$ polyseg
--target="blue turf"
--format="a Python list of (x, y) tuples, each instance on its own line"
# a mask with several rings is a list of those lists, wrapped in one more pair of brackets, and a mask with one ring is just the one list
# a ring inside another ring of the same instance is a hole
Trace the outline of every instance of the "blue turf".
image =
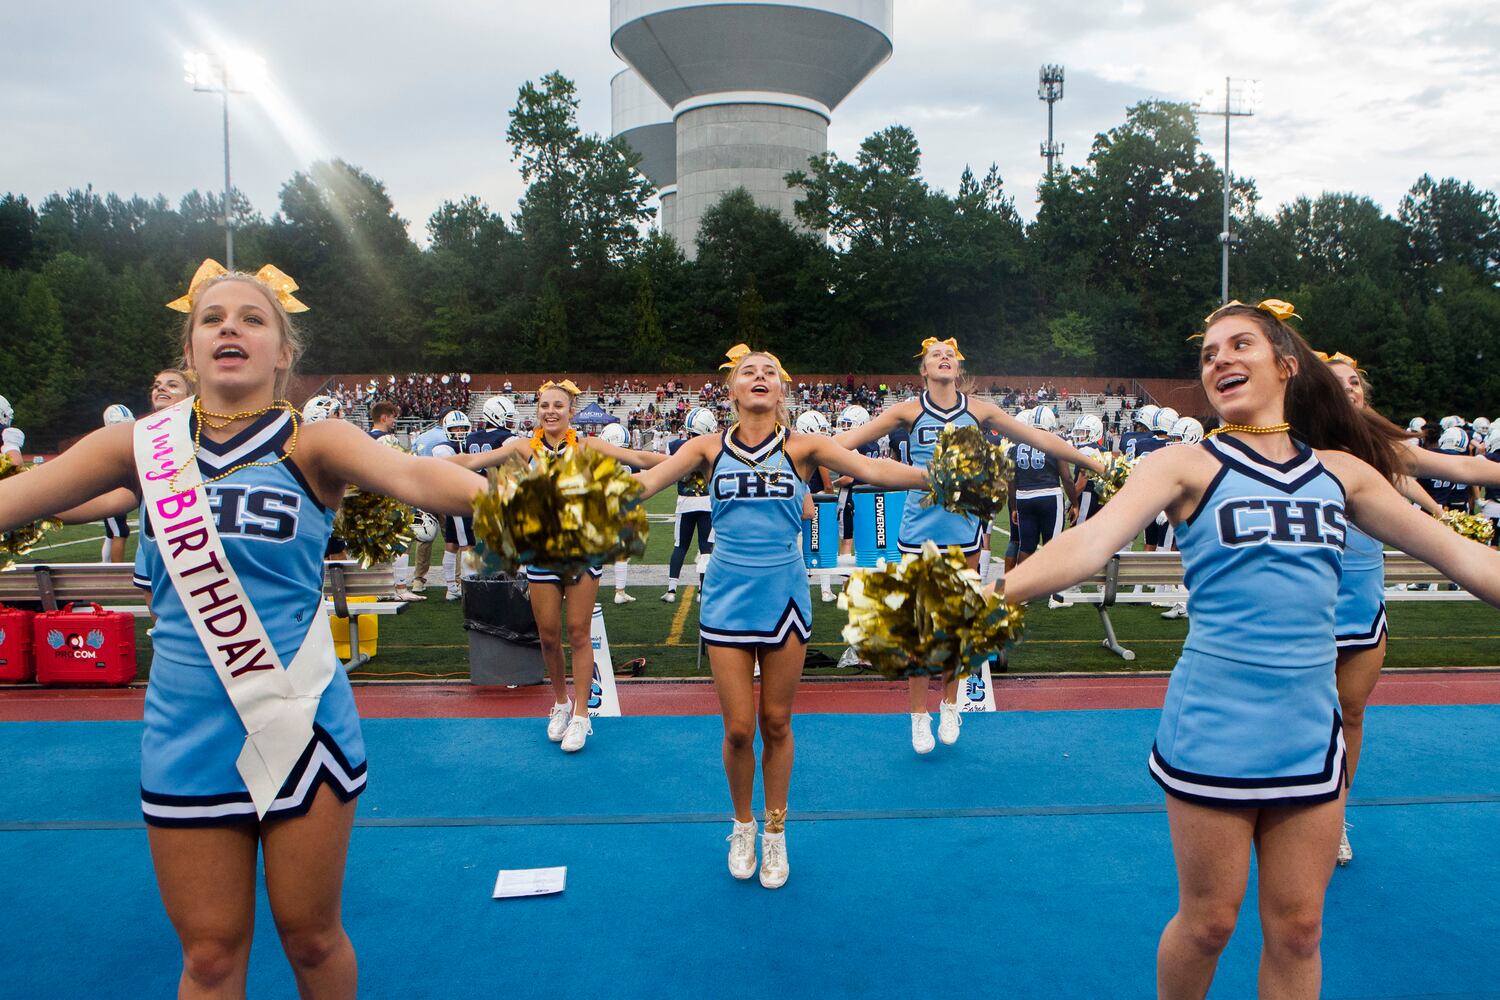
[[(371, 720), (364, 725), (371, 755), (371, 788), (362, 799), (346, 886), (346, 922), (361, 960), (363, 997), (556, 996), (576, 987), (587, 997), (1151, 996), (1155, 939), (1175, 905), (1175, 884), (1161, 794), (1144, 770), (1156, 712), (1005, 713), (967, 718), (961, 743), (919, 759), (910, 750), (905, 716), (809, 716), (798, 719), (789, 885), (775, 893), (730, 878), (724, 868), (727, 805), (714, 718), (640, 718), (596, 721), (594, 740), (575, 758), (546, 742), (541, 720)], [(1351, 814), (1357, 861), (1333, 878), (1324, 941), (1326, 997), (1495, 996), (1500, 908), (1500, 707), (1372, 708), (1367, 719), (1369, 747)], [(0, 724), (0, 898), (8, 932), (0, 996), (170, 996), (179, 970), (175, 940), (157, 899), (135, 795), (139, 725), (124, 723)], [(558, 898), (497, 902), (487, 897), (498, 867), (569, 866), (569, 890)], [(1253, 888), (1212, 996), (1253, 996), (1258, 936)], [(289, 996), (292, 985), (263, 902), (251, 972), (251, 996)], [(103, 822), (107, 828), (69, 831), (45, 826), (60, 821)]]

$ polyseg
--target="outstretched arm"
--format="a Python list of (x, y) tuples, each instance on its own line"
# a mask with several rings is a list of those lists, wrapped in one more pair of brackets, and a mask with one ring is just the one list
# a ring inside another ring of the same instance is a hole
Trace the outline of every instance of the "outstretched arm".
[(1399, 492), (1409, 500), (1419, 505), (1426, 513), (1435, 515), (1442, 513), (1442, 508), (1418, 482), (1409, 476), (1402, 475), (1397, 479), (1396, 486)]
[(68, 510), (59, 512), (56, 517), (66, 524), (85, 524), (127, 514), (135, 510), (140, 503), (140, 498), (128, 488), (120, 488), (86, 502)]
[(1431, 565), (1459, 585), (1493, 606), (1500, 607), (1500, 552), (1465, 538), (1431, 517), (1417, 511), (1374, 469), (1353, 456), (1338, 452), (1318, 453), (1344, 486), (1354, 522), (1362, 531)]
[(1500, 487), (1500, 462), (1493, 462), (1482, 456), (1444, 454), (1420, 448), (1408, 440), (1401, 451), (1407, 459), (1408, 472), (1429, 478), (1473, 485)]
[(892, 489), (919, 489), (925, 487), (927, 482), (926, 470), (888, 459), (872, 458), (840, 446), (835, 439), (812, 436), (802, 436), (810, 442), (810, 454), (819, 465), (874, 485)]
[(1115, 497), (1081, 526), (1062, 533), (1007, 573), (1003, 583), (1006, 600), (1018, 603), (1046, 594), (1057, 593), (1088, 578), (1168, 507), (1184, 495), (1188, 462), (1172, 453), (1178, 449), (1163, 449), (1144, 458)]
[(653, 468), (665, 461), (667, 457), (666, 453), (623, 448), (595, 438), (580, 439), (580, 444), (623, 463), (639, 469)]
[(856, 449), (861, 445), (873, 442), (902, 426), (909, 426), (914, 417), (911, 413), (912, 408), (916, 405), (915, 401), (904, 401), (884, 410), (865, 424), (841, 432), (831, 437), (835, 443), (845, 448)]
[(694, 469), (707, 464), (711, 457), (709, 449), (710, 443), (716, 443), (717, 439), (705, 436), (691, 439), (675, 453), (652, 467), (634, 475), (644, 488), (644, 498), (648, 498), (659, 492), (667, 486), (680, 480), (691, 473)]
[(134, 424), (125, 423), (96, 430), (57, 457), (22, 474), (11, 476), (0, 482), (0, 531), (6, 531), (78, 506), (117, 489), (134, 487), (135, 483), (133, 452)]
[(983, 427), (998, 431), (1010, 440), (1025, 443), (1049, 455), (1096, 472), (1103, 473), (1105, 466), (1101, 460), (1086, 455), (1064, 439), (1050, 432), (1025, 424), (1006, 413), (994, 404), (982, 401), (973, 401), (970, 408)]
[(311, 465), (317, 470), (319, 480), (335, 495), (342, 493), (343, 484), (351, 484), (370, 492), (386, 495), (435, 514), (466, 517), (472, 510), (473, 498), (487, 486), (484, 478), (452, 461), (439, 458), (413, 456), (384, 447), (357, 427), (341, 421), (325, 421), (314, 428), (327, 427), (314, 439), (309, 435)]

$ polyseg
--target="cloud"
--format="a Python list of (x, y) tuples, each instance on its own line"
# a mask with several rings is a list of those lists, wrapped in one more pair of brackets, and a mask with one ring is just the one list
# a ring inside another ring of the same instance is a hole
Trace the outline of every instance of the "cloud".
[[(1423, 172), (1500, 188), (1500, 173), (1487, 123), (1500, 118), (1500, 5), (1460, 0), (1234, 0), (1086, 0), (1062, 5), (1053, 0), (896, 0), (894, 56), (836, 110), (829, 145), (848, 156), (869, 133), (897, 121), (915, 128), (930, 182), (952, 190), (964, 166), (998, 164), (1021, 213), (1032, 215), (1047, 109), (1036, 97), (1036, 70), (1043, 61), (1067, 65), (1066, 97), (1054, 110), (1065, 163), (1083, 162), (1097, 133), (1121, 123), (1128, 105), (1150, 98), (1192, 99), (1204, 81), (1228, 75), (1260, 79), (1264, 102), (1257, 117), (1233, 123), (1233, 169), (1256, 179), (1267, 209), (1302, 194), (1355, 190), (1390, 209)], [(180, 79), (181, 51), (222, 38), (265, 55), (282, 100), (266, 109), (238, 99), (231, 108), (235, 183), (269, 216), (281, 184), (315, 155), (338, 155), (382, 179), (417, 237), (439, 202), (473, 193), (507, 216), (523, 191), (503, 135), (519, 84), (557, 68), (578, 82), (584, 128), (609, 130), (609, 78), (620, 65), (608, 46), (608, 5), (599, 0), (568, 0), (541, 6), (506, 0), (490, 3), (262, 3), (252, 15), (216, 23), (210, 8), (78, 0), (63, 19), (36, 5), (9, 10), (0, 43), (0, 111), (7, 123), (6, 186), (33, 197), (90, 183), (98, 190), (178, 196), (193, 188), (215, 190), (223, 182), (219, 110), (214, 97), (193, 93)], [(1222, 120), (1204, 119), (1202, 130), (1209, 151), (1221, 149)]]

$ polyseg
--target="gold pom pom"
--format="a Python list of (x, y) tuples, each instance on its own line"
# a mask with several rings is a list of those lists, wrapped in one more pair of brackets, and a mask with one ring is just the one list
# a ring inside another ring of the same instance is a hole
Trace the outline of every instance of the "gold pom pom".
[(642, 488), (623, 464), (588, 447), (571, 447), (556, 455), (539, 454), (530, 467), (518, 472), (489, 472), (489, 487), (474, 499), (474, 533), (487, 549), (489, 557), (502, 571), (512, 574), (529, 565), (572, 581), (587, 570), (644, 553), (649, 527), (641, 496)]
[(863, 658), (887, 677), (894, 678), (974, 669), (997, 650), (1019, 640), (1023, 626), (1023, 609), (1006, 605), (1000, 595), (985, 596), (978, 573), (968, 567), (959, 547), (951, 546), (945, 553), (929, 540), (919, 555), (906, 555), (899, 564), (854, 571), (838, 600), (850, 616), (842, 636)]
[(392, 498), (351, 488), (346, 494), (335, 518), (332, 533), (346, 543), (348, 554), (366, 568), (374, 565), (388, 563), (408, 551), (414, 540), (412, 528), (414, 515), (411, 507)]
[[(0, 571), (7, 570), (13, 567), (17, 558), (25, 555), (38, 545), (46, 534), (61, 527), (61, 522), (54, 519), (41, 519), (0, 534)], [(0, 480), (30, 471), (31, 466), (19, 465), (0, 454)]]
[(1490, 520), (1483, 517), (1454, 510), (1446, 510), (1437, 515), (1437, 519), (1464, 537), (1486, 545), (1490, 544), (1494, 535), (1494, 526)]
[(974, 516), (987, 525), (1005, 505), (1004, 483), (1014, 474), (1014, 465), (1006, 446), (992, 444), (978, 426), (955, 427), (950, 425), (942, 431), (929, 466), (929, 491), (923, 502), (924, 506), (937, 505), (950, 512)]
[(1108, 459), (1103, 473), (1088, 472), (1088, 477), (1101, 506), (1107, 503), (1123, 487), (1133, 468), (1134, 463), (1122, 455), (1114, 455)]

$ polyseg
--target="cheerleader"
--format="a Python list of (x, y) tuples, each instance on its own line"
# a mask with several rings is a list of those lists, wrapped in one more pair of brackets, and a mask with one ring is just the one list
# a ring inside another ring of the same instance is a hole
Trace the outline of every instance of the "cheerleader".
[[(555, 703), (548, 713), (547, 736), (569, 754), (581, 750), (592, 733), (589, 706), (594, 670), (591, 623), (602, 571), (596, 567), (571, 580), (539, 567), (526, 567), (528, 591)], [(544, 454), (557, 455), (572, 447), (589, 448), (638, 468), (650, 468), (666, 459), (663, 454), (625, 449), (596, 438), (580, 438), (571, 425), (579, 389), (570, 379), (543, 382), (537, 396), (537, 429), (529, 436), (511, 436), (493, 454), (504, 459), (517, 458), (527, 461)], [(563, 609), (567, 608), (566, 639), (572, 654), (573, 699), (569, 699), (566, 684), (567, 666), (563, 651)]]
[[(941, 432), (946, 427), (978, 426), (1057, 458), (1100, 472), (1105, 468), (1099, 459), (1086, 456), (1057, 435), (1023, 423), (989, 402), (973, 399), (959, 389), (964, 359), (954, 338), (942, 341), (929, 337), (922, 342), (919, 371), (926, 386), (920, 397), (896, 403), (868, 422), (836, 435), (833, 441), (846, 448), (856, 448), (904, 427), (910, 434), (909, 452), (912, 464), (925, 469), (931, 460)], [(924, 542), (931, 539), (941, 547), (959, 545), (972, 568), (978, 565), (985, 527), (977, 518), (922, 504), (923, 495), (916, 491), (907, 497), (898, 536), (898, 546), (903, 553), (919, 552)], [(909, 682), (912, 748), (921, 755), (934, 749), (931, 719), (927, 706), (928, 678), (915, 675)], [(957, 704), (958, 676), (943, 673), (939, 737), (946, 745), (957, 742), (962, 719)], [(1018, 527), (1012, 520), (1012, 542), (1016, 543)]]
[[(703, 584), (700, 629), (708, 654), (725, 726), (722, 753), (734, 813), (727, 864), (733, 877), (746, 880), (756, 872), (756, 824), (751, 806), (755, 777), (755, 739), (758, 723), (764, 749), (762, 764), (766, 813), (759, 881), (768, 889), (784, 885), (789, 873), (785, 828), (794, 747), (791, 723), (794, 696), (802, 673), (811, 622), (810, 592), (800, 539), (808, 477), (820, 466), (887, 488), (916, 489), (926, 478), (923, 470), (850, 452), (823, 436), (789, 431), (784, 390), (790, 379), (775, 356), (738, 345), (728, 353), (726, 388), (738, 421), (723, 434), (695, 437), (657, 467), (638, 474), (648, 497), (694, 473), (706, 474), (713, 506), (715, 549)], [(753, 675), (758, 659), (761, 671), (760, 705), (757, 710)]]
[(0, 482), (0, 531), (124, 487), (144, 497), (141, 542), (157, 614), (141, 756), (141, 800), (160, 893), (183, 949), (182, 996), (243, 995), (256, 908), (257, 859), (262, 853), (271, 913), (300, 992), (304, 996), (354, 997), (357, 959), (340, 920), (343, 872), (356, 803), (366, 783), (365, 751), (348, 681), (335, 656), (322, 604), (323, 552), (346, 483), (453, 514), (468, 510), (484, 479), (452, 464), (393, 453), (344, 420), (305, 426), (282, 396), (302, 345), (288, 312), (304, 310), (290, 278), (269, 266), (253, 277), (206, 262), (173, 308), (186, 313), (181, 345), (188, 366), (199, 374), (200, 394), (132, 424), (102, 428), (28, 475)]
[[(1338, 649), (1337, 685), (1348, 760), (1348, 777), (1351, 788), (1362, 751), (1364, 711), (1383, 668), (1388, 636), (1384, 591), (1384, 547), (1380, 541), (1351, 526), (1346, 547), (1335, 620), (1335, 637)], [(1500, 487), (1500, 466), (1483, 458), (1446, 454), (1417, 447), (1415, 440), (1391, 424), (1386, 433), (1399, 435), (1400, 454), (1409, 474), (1424, 474), (1445, 481), (1467, 481)], [(1317, 356), (1326, 362), (1353, 406), (1375, 421), (1385, 421), (1369, 404), (1369, 387), (1355, 359), (1341, 352), (1329, 355), (1317, 351)], [(1401, 492), (1431, 515), (1442, 513), (1442, 506), (1407, 474), (1396, 482)], [(1337, 851), (1337, 864), (1346, 866), (1354, 858), (1346, 822)]]
[(1269, 300), (1256, 308), (1234, 302), (1210, 315), (1200, 354), (1201, 385), (1224, 424), (1202, 445), (1166, 448), (1145, 457), (1117, 496), (1082, 527), (1068, 532), (1005, 579), (1006, 599), (1018, 602), (1057, 590), (1090, 576), (1164, 508), (1175, 525), (1187, 575), (1191, 615), (1188, 637), (1170, 682), (1148, 768), (1164, 790), (1179, 883), (1179, 910), (1164, 929), (1156, 960), (1161, 997), (1203, 997), (1237, 920), (1254, 852), (1258, 859), (1261, 925), (1260, 992), (1266, 996), (1315, 998), (1319, 993), (1322, 908), (1343, 821), (1346, 756), (1335, 677), (1334, 615), (1350, 520), (1377, 539), (1394, 541), (1493, 604), (1500, 604), (1500, 554), (1470, 542), (1413, 509), (1390, 484), (1401, 469), (1398, 431), (1352, 407), (1330, 371), (1283, 320), (1293, 314), (1288, 304)]

